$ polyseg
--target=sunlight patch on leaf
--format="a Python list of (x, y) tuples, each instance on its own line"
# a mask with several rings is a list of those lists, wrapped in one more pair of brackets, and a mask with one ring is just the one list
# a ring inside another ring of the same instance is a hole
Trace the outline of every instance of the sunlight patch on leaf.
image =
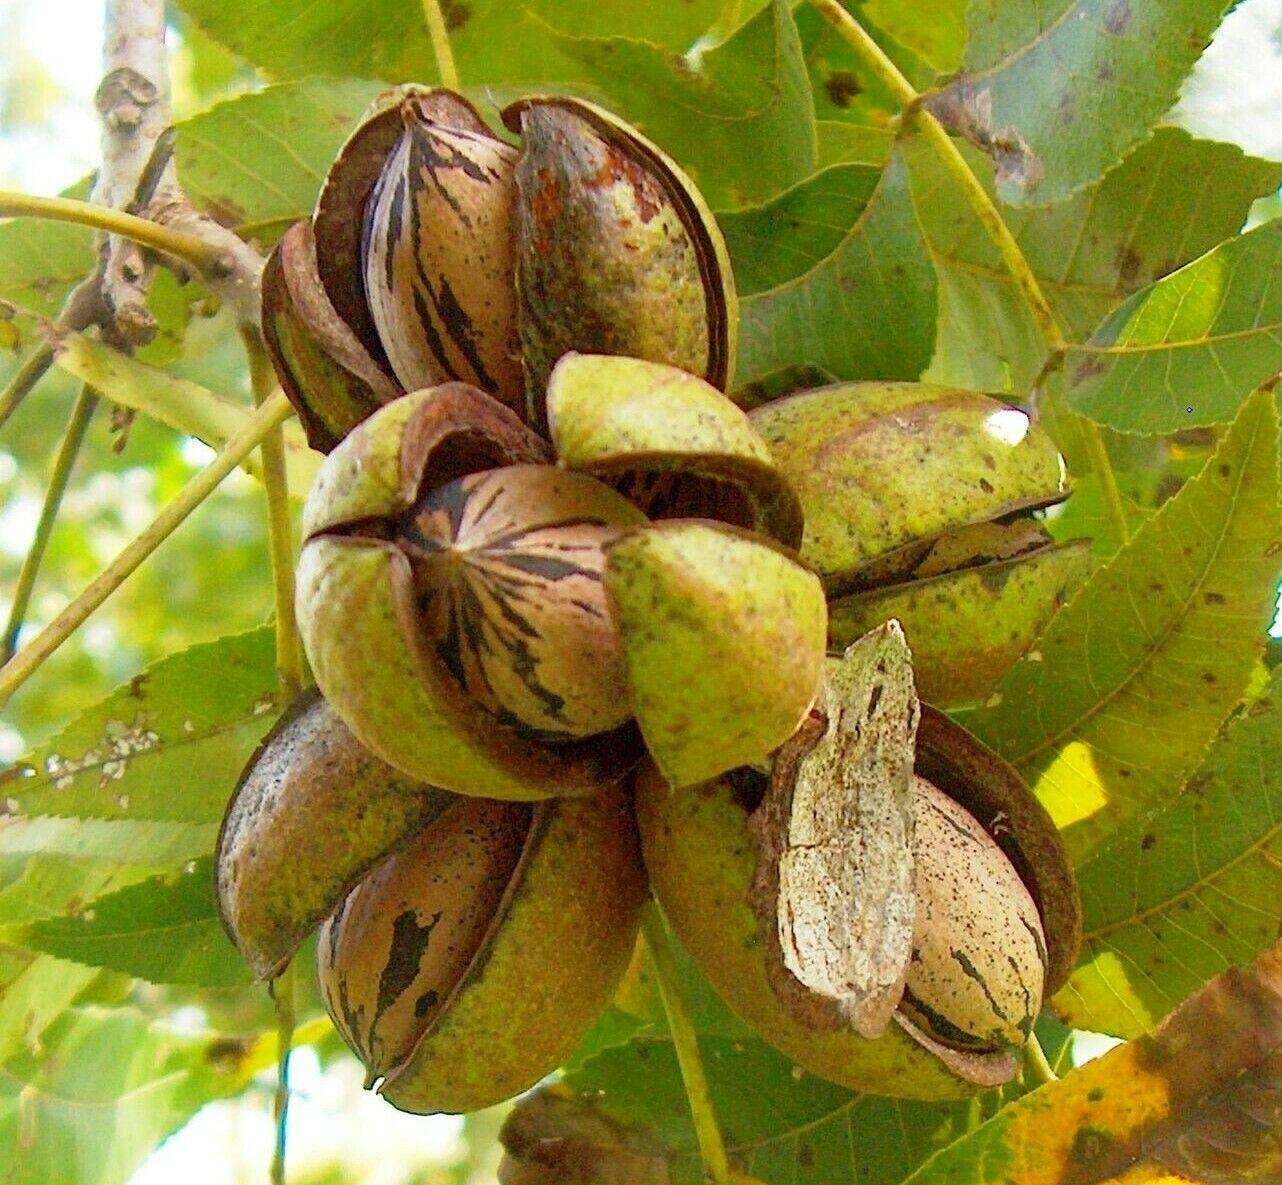
[(1130, 299), (1102, 322), (1086, 344), (1071, 349), (1066, 360), (1070, 407), (1098, 423), (1124, 431), (1155, 434), (1228, 421), (1252, 390), (1282, 369), (1282, 287), (1275, 282), (1282, 259), (1282, 223), (1270, 223), (1224, 243)]
[(1124, 827), (1078, 869), (1086, 920), (1082, 962), (1055, 1007), (1074, 1025), (1127, 1037), (1136, 1037), (1209, 978), (1236, 963), (1249, 961), (1276, 939), (1282, 917), (1282, 685), (1282, 674), (1275, 673), (1267, 696), (1247, 709), (1217, 742), (1182, 791), (1153, 814)]
[[(1271, 395), (1262, 392), (1248, 402), (1204, 469), (1167, 502), (1053, 619), (1035, 647), (1039, 660), (1022, 659), (1003, 680), (989, 705), (964, 715), (967, 725), (1021, 770), (1061, 826), (1071, 852), (1080, 860), (1121, 824), (1160, 805), (1182, 782), (1242, 696), (1254, 674), (1272, 616), (1282, 558), (1278, 505), (1278, 415)], [(1107, 802), (1083, 819), (1082, 808), (1102, 796)]]

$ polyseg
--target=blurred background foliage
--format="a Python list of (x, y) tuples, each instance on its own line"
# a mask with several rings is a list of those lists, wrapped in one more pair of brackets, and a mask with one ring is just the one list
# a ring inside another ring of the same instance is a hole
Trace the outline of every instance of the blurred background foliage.
[[(0, 730), (0, 759), (11, 761), (73, 715), (149, 662), (190, 644), (261, 624), (270, 613), (271, 593), (259, 484), (237, 472), (51, 662), (48, 669), (7, 706)], [(0, 187), (48, 193), (68, 187), (94, 167), (98, 132), (92, 94), (100, 72), (101, 0), (73, 0), (49, 6), (34, 0), (10, 0), (0, 8), (0, 37), (7, 49), (0, 59)], [(35, 590), (25, 636), (53, 617), (212, 455), (204, 445), (141, 417), (121, 431), (108, 408), (100, 405), (89, 430)], [(32, 535), (52, 463), (75, 397), (76, 383), (55, 369), (6, 427), (0, 445), (0, 587), (4, 611)], [(208, 295), (193, 283), (183, 288), (161, 281), (169, 302), (195, 311), (180, 358), (161, 341), (150, 347), (151, 358), (215, 390), (248, 401), (248, 383), (240, 341), (226, 316), (210, 315)], [(175, 116), (182, 117), (257, 84), (255, 73), (175, 14), (173, 60)], [(24, 353), (0, 353), (0, 381), (6, 381)]]

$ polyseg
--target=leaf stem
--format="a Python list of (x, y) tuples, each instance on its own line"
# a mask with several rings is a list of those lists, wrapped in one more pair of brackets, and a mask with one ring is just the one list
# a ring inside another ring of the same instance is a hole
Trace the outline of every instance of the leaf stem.
[(38, 636), (0, 668), (0, 706), (7, 702), (14, 692), (60, 647), (157, 548), (271, 432), (293, 413), (285, 394), (276, 391), (232, 435), (212, 463), (194, 477), (116, 557)]
[(26, 397), (48, 371), (54, 359), (53, 349), (43, 344), (27, 357), (11, 377), (0, 396), (0, 428), (4, 425)]
[[(303, 662), (294, 604), (294, 553), (283, 437), (280, 427), (275, 427), (263, 440), (261, 452), (268, 517), (267, 521), (275, 604), (277, 670), (283, 688), (292, 700), (303, 688)], [(260, 407), (276, 388), (275, 375), (259, 335), (246, 328), (242, 333), (255, 403)]]
[(277, 1031), (277, 1083), (273, 1101), (273, 1115), (276, 1131), (274, 1148), (270, 1171), (270, 1185), (285, 1185), (286, 1175), (287, 1123), (290, 1094), (289, 1072), (296, 1018), (295, 995), (296, 965), (292, 960), (272, 982), (271, 989), (274, 1002)]
[(35, 535), (20, 570), (3, 639), (1, 663), (7, 663), (16, 651), (18, 638), (24, 624), (31, 596), (68, 482), (87, 429), (99, 402), (97, 395), (86, 385), (82, 385), (78, 393), (68, 425), (57, 452), (42, 506)]
[(8, 191), (0, 191), (0, 217), (23, 216), (74, 223), (113, 234), (164, 253), (202, 271), (217, 270), (222, 261), (222, 252), (201, 239), (169, 228), (144, 218), (92, 203), (73, 199), (27, 195)]
[(448, 30), (439, 0), (423, 0), (423, 10), (442, 85), (451, 90), (459, 90), (460, 80), (450, 43)]
[(728, 1185), (733, 1180), (721, 1133), (713, 1109), (696, 1035), (681, 989), (678, 969), (665, 926), (656, 903), (651, 899), (642, 910), (642, 931), (655, 973), (690, 1107), (706, 1178), (714, 1185)]
[(1065, 348), (1066, 342), (1052, 310), (1017, 242), (984, 188), (939, 121), (920, 105), (921, 96), (857, 20), (834, 0), (809, 0), (898, 101), (935, 149), (944, 165), (961, 188), (971, 206), (999, 251), (1011, 277), (1019, 289), (1051, 350), (1058, 353)]
[[(922, 106), (920, 94), (855, 18), (835, 0), (808, 0), (893, 95), (931, 145), (959, 187), (1000, 254), (1013, 283), (1019, 291), (1051, 354), (1047, 372), (1059, 364), (1068, 346), (1064, 333), (1022, 249), (993, 201), (942, 124)], [(1124, 506), (1100, 428), (1089, 420), (1081, 419), (1082, 430), (1104, 498), (1108, 519), (1120, 543), (1128, 538)]]
[(1123, 500), (1107, 450), (1103, 435), (1098, 425), (1084, 417), (1078, 417), (1084, 443), (1099, 484), (1105, 512), (1113, 536), (1120, 547), (1129, 541), (1129, 529)]
[(1026, 1067), (1034, 1080), (1040, 1085), (1058, 1081), (1058, 1077), (1048, 1060), (1038, 1038), (1034, 1032), (1030, 1034), (1024, 1050)]

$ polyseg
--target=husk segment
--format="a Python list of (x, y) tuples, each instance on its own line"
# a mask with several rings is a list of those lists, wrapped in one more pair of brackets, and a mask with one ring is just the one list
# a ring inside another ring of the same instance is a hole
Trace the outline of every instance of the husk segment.
[(335, 310), (320, 281), (317, 269), (314, 237), (310, 223), (302, 220), (289, 229), (269, 256), (262, 278), (262, 316), (264, 341), (281, 385), (297, 412), (311, 447), (327, 453), (359, 422), (402, 393), (401, 388), (381, 369)]
[(823, 700), (792, 740), (778, 751), (771, 778), (743, 768), (694, 789), (675, 789), (653, 768), (641, 770), (635, 797), (644, 855), (654, 892), (684, 944), (730, 1007), (770, 1042), (809, 1071), (853, 1089), (928, 1099), (952, 1097), (1008, 1081), (1018, 1068), (1014, 1050), (956, 1050), (919, 1029), (900, 1008), (914, 944), (913, 776), (924, 779), (965, 810), (995, 841), (1034, 900), (1046, 937), (1046, 995), (1071, 972), (1081, 931), (1080, 906), (1070, 865), (1054, 826), (1018, 774), (942, 713), (915, 700), (903, 634), (891, 622), (857, 644), (830, 671)]
[(390, 531), (378, 521), (394, 519), (412, 508), (422, 493), (474, 472), (516, 464), (540, 464), (550, 460), (549, 446), (521, 423), (511, 411), (481, 391), (464, 383), (448, 383), (401, 398), (380, 412), (374, 421), (364, 424), (331, 453), (319, 471), (303, 512), (304, 541), (326, 532), (353, 534), (365, 527), (376, 534)]
[(381, 858), (414, 831), (426, 825), (455, 800), (442, 790), (407, 779), (364, 748), (314, 689), (303, 694), (282, 717), (251, 758), (235, 790), (223, 822), (216, 849), (216, 883), (219, 912), (228, 933), (259, 978), (273, 977), (349, 890)]
[(1049, 436), (1020, 410), (978, 393), (915, 383), (862, 382), (832, 385), (755, 408), (750, 417), (798, 494), (806, 519), (800, 556), (820, 573), (831, 602), (830, 643), (838, 649), (891, 616), (901, 621), (913, 650), (920, 694), (947, 706), (982, 699), (1042, 630), (1050, 616), (1087, 575), (1090, 547), (1080, 543), (1055, 546), (1033, 512), (1062, 500), (1069, 494), (1063, 462)]
[(1053, 503), (1068, 495), (1063, 463), (1050, 437), (1030, 423), (1025, 413), (978, 393), (920, 384), (862, 382), (836, 385), (785, 398), (757, 409), (749, 416), (800, 497), (807, 522), (801, 556), (820, 572), (830, 593), (839, 594), (861, 585), (861, 570), (901, 548), (918, 545), (946, 532)]
[(691, 520), (675, 520), (634, 528), (608, 548), (604, 584), (621, 634), (637, 722), (650, 752), (663, 774), (676, 785), (690, 785), (763, 758), (791, 736), (813, 703), (822, 675), (826, 627), (824, 600), (817, 578), (775, 544), (722, 524)]
[(672, 788), (656, 769), (645, 767), (636, 782), (636, 806), (646, 866), (654, 892), (681, 941), (720, 996), (738, 1016), (803, 1069), (850, 1089), (897, 1097), (936, 1100), (962, 1098), (974, 1090), (894, 1024), (880, 1038), (869, 1039), (848, 1028), (817, 1028), (796, 1018), (781, 1002), (770, 979), (759, 918), (748, 902), (756, 872), (758, 851), (748, 831), (748, 817), (759, 801), (763, 776), (740, 771), (696, 788)]
[(829, 605), (829, 633), (831, 646), (843, 647), (884, 621), (894, 618), (906, 623), (912, 634), (914, 667), (920, 696), (928, 702), (961, 703), (982, 700), (1041, 633), (1050, 615), (1067, 601), (1089, 574), (1091, 548), (1088, 540), (1077, 540), (927, 578), (868, 589), (832, 600)]
[(909, 653), (898, 623), (891, 622), (852, 645), (826, 677), (821, 707), (776, 757), (766, 796), (750, 822), (760, 852), (751, 895), (766, 946), (767, 973), (784, 1008), (806, 1026), (824, 1028), (849, 1026), (865, 1037), (881, 1036), (901, 999), (912, 949), (915, 906), (913, 867), (913, 746), (919, 711)]
[(488, 129), (469, 102), (453, 92), (409, 84), (389, 90), (380, 96), (345, 144), (331, 166), (318, 198), (313, 218), (319, 277), (338, 315), (350, 327), (371, 357), (391, 376), (391, 369), (364, 294), (363, 241), (367, 203), (388, 157), (393, 153), (404, 132), (402, 106), (411, 101), (425, 118), (437, 118), (441, 123), (489, 135)]
[(737, 304), (728, 256), (717, 225), (692, 183), (673, 161), (631, 127), (601, 108), (575, 98), (530, 95), (504, 110), (504, 123), (524, 139), (516, 176), (520, 196), (518, 274), (520, 330), (526, 372), (531, 423), (545, 425), (543, 395), (552, 366), (567, 351), (577, 349), (639, 357), (679, 366), (724, 391), (729, 384), (736, 350)]
[(790, 548), (800, 544), (803, 526), (800, 504), (745, 414), (725, 395), (698, 377), (667, 365), (632, 358), (572, 353), (565, 354), (553, 369), (546, 394), (549, 431), (561, 465), (591, 474), (625, 492), (651, 518), (709, 517), (771, 536)]
[(473, 1111), (496, 1103), (532, 1085), (563, 1062), (608, 1003), (630, 960), (646, 886), (630, 806), (621, 786), (612, 785), (591, 798), (539, 804), (522, 857), (483, 944), (410, 1053), (384, 1080), (380, 1092), (398, 1108), (416, 1113)]

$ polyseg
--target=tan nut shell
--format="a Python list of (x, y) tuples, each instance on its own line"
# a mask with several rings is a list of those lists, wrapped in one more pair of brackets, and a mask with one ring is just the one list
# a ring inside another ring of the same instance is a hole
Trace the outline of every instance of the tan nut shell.
[(390, 89), (378, 97), (332, 163), (319, 193), (313, 219), (319, 277), (334, 308), (376, 362), (392, 373), (364, 293), (363, 241), (368, 203), (389, 156), (394, 152), (404, 133), (403, 106), (409, 101), (422, 116), (439, 123), (478, 134), (488, 134), (487, 127), (470, 103), (455, 92), (409, 84)]
[(402, 776), (363, 747), (314, 689), (300, 696), (259, 746), (242, 775), (223, 820), (216, 851), (216, 883), (219, 911), (227, 931), (260, 979), (276, 974), (297, 948), (371, 866), (410, 833), (427, 824), (455, 801), (451, 795)]
[(729, 386), (735, 354), (738, 316), (732, 273), (721, 233), (691, 181), (674, 162), (630, 126), (596, 105), (566, 97), (530, 96), (504, 110), (505, 124), (522, 135), (522, 156), (517, 168), (519, 199), (517, 276), (521, 341), (527, 380), (531, 423), (544, 426), (543, 396), (552, 367), (569, 350), (623, 355), (670, 364), (701, 377), (723, 391)]
[[(424, 904), (413, 881), (447, 909), (469, 909), (454, 891), (479, 882), (465, 864), (434, 867), (407, 861), (370, 891), (407, 905), (400, 914), (371, 905), (361, 911), (377, 925), (368, 943), (355, 943), (375, 957), (345, 962), (347, 909), (321, 941), (328, 998), (341, 1004), (346, 982), (347, 1001), (373, 1000), (375, 1006), (343, 1026), (367, 1034), (386, 1016), (392, 1042), (382, 1047), (391, 1059), (370, 1068), (385, 1075), (380, 1092), (399, 1109), (421, 1113), (473, 1111), (497, 1103), (529, 1087), (564, 1061), (609, 1001), (631, 957), (645, 885), (628, 797), (615, 785), (590, 798), (526, 806), (497, 803), (498, 812), (532, 812), (533, 819), (505, 891), (477, 948), (453, 984), (433, 978), (435, 964), (423, 972), (423, 954), (431, 951), (434, 932), (423, 942)], [(474, 920), (465, 919), (453, 931), (462, 937), (444, 961), (453, 970), (463, 961), (454, 956), (477, 937)], [(414, 916), (399, 925), (409, 944), (396, 942), (396, 918), (407, 912)], [(494, 866), (488, 863), (479, 880), (484, 896)], [(439, 993), (414, 1016), (426, 989)], [(466, 856), (467, 836), (455, 836), (454, 846)], [(495, 811), (496, 803), (476, 804), (482, 815)], [(391, 1044), (410, 1051), (392, 1059)], [(338, 962), (324, 955), (334, 941)]]
[(619, 776), (634, 761), (637, 747), (631, 727), (582, 742), (551, 746), (532, 741), (500, 723), (460, 687), (422, 629), (410, 558), (390, 537), (423, 490), (480, 469), (540, 460), (545, 447), (505, 407), (465, 384), (448, 384), (398, 399), (359, 426), (324, 461), (304, 511), (305, 542), (298, 566), (296, 603), (300, 630), (318, 685), (347, 725), (373, 752), (408, 775), (458, 793), (517, 800), (586, 793)]
[(1036, 906), (1019, 876), (993, 840), (963, 808), (919, 776), (914, 779), (917, 818), (915, 840), (917, 915), (912, 959), (901, 1005), (902, 1012), (918, 1027), (943, 1044), (964, 1050), (990, 1051), (1024, 1045), (1040, 1010), (1045, 979), (1045, 942)]
[(480, 703), (517, 731), (554, 740), (587, 736), (617, 728), (632, 717), (622, 650), (602, 582), (606, 548), (627, 528), (645, 522), (643, 515), (612, 489), (589, 477), (547, 466), (524, 465), (485, 471), (436, 488), (420, 504), (413, 525), (401, 535), (411, 553), (425, 629), (457, 680)]
[(533, 823), (530, 805), (481, 799), (460, 799), (402, 850), (389, 857), (348, 894), (322, 929), (317, 966), (325, 1005), (344, 1040), (366, 1066), (371, 1081), (384, 1076), (410, 1055), (419, 1037), (448, 1003), (454, 988), (476, 958), (501, 908)]
[(404, 133), (386, 162), (366, 208), (367, 229), (363, 253), (365, 290), (369, 309), (391, 367), (405, 390), (412, 390), (455, 379), (471, 383), (513, 408), (524, 410), (524, 385), (517, 332), (515, 277), (515, 150), (467, 118), (458, 126), (436, 120), (432, 102), (410, 96), (402, 105)]

